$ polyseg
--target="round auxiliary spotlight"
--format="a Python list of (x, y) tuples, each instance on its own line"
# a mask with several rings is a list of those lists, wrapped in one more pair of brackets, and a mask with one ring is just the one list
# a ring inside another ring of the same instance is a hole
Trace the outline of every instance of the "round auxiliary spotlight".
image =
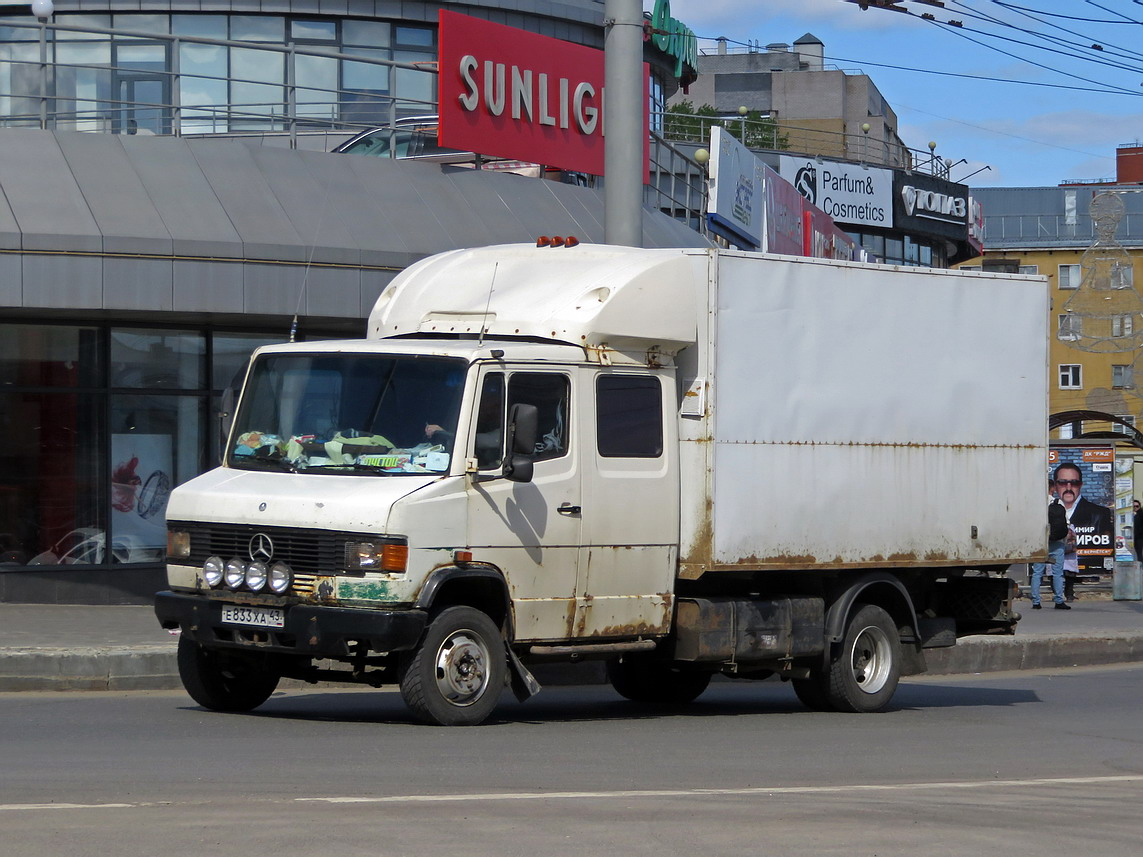
[(258, 561), (254, 561), (247, 565), (245, 571), (245, 582), (248, 589), (255, 592), (259, 591), (266, 585), (268, 572), (265, 563)]
[(282, 594), (288, 589), (292, 581), (292, 572), (287, 564), (279, 561), (274, 563), (270, 568), (269, 573), (269, 579), (268, 583), (270, 590), (277, 594)]
[(233, 590), (239, 589), (245, 581), (245, 564), (241, 559), (235, 558), (231, 558), (226, 564), (224, 576), (227, 587)]
[(225, 570), (225, 564), (221, 557), (217, 556), (212, 556), (204, 561), (202, 573), (204, 582), (211, 588), (219, 586), (222, 582)]

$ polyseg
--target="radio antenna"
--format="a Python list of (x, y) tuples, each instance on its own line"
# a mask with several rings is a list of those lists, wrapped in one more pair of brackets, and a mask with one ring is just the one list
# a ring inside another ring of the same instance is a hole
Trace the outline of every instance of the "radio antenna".
[(320, 237), (329, 198), (329, 180), (323, 182), (322, 203), (314, 232), (314, 237), (309, 249), (302, 280), (289, 333), (289, 343), (295, 342), (298, 326), (299, 316), (308, 283), (308, 278), (316, 249), (316, 244)]
[(484, 336), (488, 328), (488, 317), (491, 299), (499, 263), (495, 261), (493, 272), (490, 281), (490, 285), (486, 302), (486, 307), (484, 315), (478, 344), (483, 345)]

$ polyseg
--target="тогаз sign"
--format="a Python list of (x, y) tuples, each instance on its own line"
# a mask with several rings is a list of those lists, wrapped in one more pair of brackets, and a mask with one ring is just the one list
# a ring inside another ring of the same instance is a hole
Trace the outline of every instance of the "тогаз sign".
[(968, 187), (964, 185), (955, 183), (917, 172), (910, 173), (896, 172), (894, 176), (894, 199), (893, 203), (894, 221), (897, 228), (919, 234), (937, 235), (959, 242), (967, 241), (969, 233)]
[[(600, 51), (443, 10), (439, 14), (440, 121), (439, 140), (442, 146), (599, 175), (604, 172), (603, 106), (604, 54)], [(644, 105), (647, 101), (649, 67), (643, 63)], [(648, 176), (649, 143), (644, 143), (644, 182)], [(649, 141), (648, 118), (644, 111), (644, 141)]]

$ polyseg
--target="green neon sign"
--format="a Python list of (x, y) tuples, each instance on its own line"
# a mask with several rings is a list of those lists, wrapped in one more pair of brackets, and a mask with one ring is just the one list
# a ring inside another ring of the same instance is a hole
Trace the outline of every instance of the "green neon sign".
[[(662, 51), (676, 60), (674, 72), (675, 77), (680, 80), (697, 72), (697, 36), (690, 28), (671, 16), (670, 0), (656, 0), (652, 15), (652, 42)], [(684, 76), (684, 66), (689, 67), (690, 73)]]

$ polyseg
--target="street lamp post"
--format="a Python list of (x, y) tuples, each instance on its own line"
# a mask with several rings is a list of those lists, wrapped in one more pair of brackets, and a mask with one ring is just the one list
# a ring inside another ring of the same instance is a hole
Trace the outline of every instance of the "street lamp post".
[(643, 17), (641, 0), (605, 0), (605, 78), (604, 125), (606, 132), (604, 147), (604, 241), (609, 244), (641, 247), (642, 243), (643, 152), (644, 148), (642, 117), (648, 106), (643, 102), (642, 59)]

